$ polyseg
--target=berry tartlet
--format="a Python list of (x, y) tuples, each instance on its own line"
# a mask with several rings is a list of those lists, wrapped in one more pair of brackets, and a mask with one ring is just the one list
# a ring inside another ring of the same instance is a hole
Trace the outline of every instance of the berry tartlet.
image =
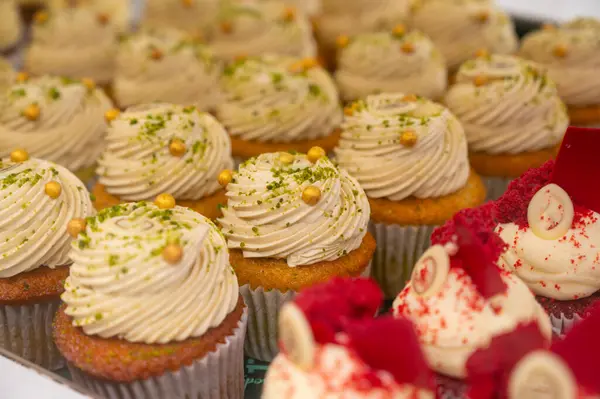
[(417, 339), (413, 325), (406, 319), (395, 319), (389, 316), (373, 318), (382, 301), (382, 294), (375, 283), (367, 279), (335, 279), (330, 282), (312, 287), (299, 294), (293, 302), (284, 305), (279, 319), (281, 352), (270, 365), (264, 384), (263, 399), (323, 399), (359, 398), (380, 399), (431, 399), (435, 398), (433, 379)]
[(600, 135), (600, 130), (596, 129), (570, 127), (567, 131), (556, 161), (550, 161), (538, 169), (532, 169), (510, 184), (507, 191), (496, 203), (497, 232), (508, 245), (507, 251), (501, 255), (500, 264), (503, 268), (514, 273), (530, 287), (551, 317), (556, 334), (562, 334), (586, 314), (586, 308), (600, 297), (597, 292), (600, 288), (600, 259), (598, 253), (598, 243), (600, 239), (600, 191), (595, 183), (600, 175), (596, 152)]

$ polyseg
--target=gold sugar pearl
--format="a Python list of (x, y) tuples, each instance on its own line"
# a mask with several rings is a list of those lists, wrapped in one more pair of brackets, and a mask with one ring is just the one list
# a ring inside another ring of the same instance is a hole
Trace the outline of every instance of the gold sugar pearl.
[(401, 133), (400, 138), (400, 144), (404, 146), (409, 148), (414, 147), (417, 142), (418, 137), (417, 136), (415, 131), (411, 130), (406, 130)]
[(193, 6), (193, 0), (182, 0), (182, 4), (186, 7), (190, 7)]
[(27, 119), (31, 121), (35, 121), (39, 119), (41, 113), (41, 109), (40, 108), (37, 104), (29, 104), (23, 111), (23, 116)]
[(484, 75), (479, 75), (475, 77), (474, 82), (475, 86), (480, 87), (488, 83), (488, 78)]
[(347, 47), (350, 41), (349, 37), (345, 35), (341, 35), (336, 38), (336, 46), (339, 48), (343, 48)]
[(229, 21), (222, 21), (220, 25), (220, 28), (222, 32), (228, 34), (232, 32), (233, 30), (233, 26), (231, 22)]
[(392, 34), (397, 37), (401, 37), (405, 35), (406, 31), (406, 29), (405, 25), (401, 24), (399, 24), (395, 26), (392, 31)]
[(286, 7), (284, 10), (283, 15), (283, 19), (287, 22), (291, 22), (295, 20), (296, 14), (296, 9), (293, 7)]
[(185, 154), (186, 150), (186, 146), (184, 142), (179, 139), (173, 139), (169, 145), (169, 151), (173, 156), (177, 157), (181, 157)]
[(404, 96), (403, 95), (402, 101), (409, 102), (415, 102), (419, 99), (418, 98), (415, 94), (408, 94)]
[(23, 83), (29, 80), (29, 74), (26, 72), (19, 72), (16, 77), (16, 81), (19, 83)]
[(312, 186), (308, 186), (303, 190), (302, 195), (302, 200), (307, 204), (311, 206), (312, 206), (316, 205), (319, 201), (321, 197), (321, 191), (318, 187)]
[(357, 104), (355, 103), (353, 103), (345, 107), (344, 108), (344, 114), (347, 116), (352, 116), (356, 110), (357, 108)]
[(95, 81), (89, 78), (83, 78), (81, 81), (84, 86), (90, 91), (92, 91), (96, 88), (96, 84)]
[(97, 15), (97, 21), (102, 25), (107, 25), (110, 19), (108, 14), (104, 13), (101, 13)]
[(29, 155), (27, 151), (23, 149), (14, 149), (10, 154), (10, 158), (12, 162), (19, 163), (27, 161), (29, 159)]
[(401, 47), (402, 52), (409, 54), (411, 54), (415, 52), (415, 45), (411, 42), (404, 42)]
[(294, 155), (287, 152), (282, 152), (279, 156), (279, 161), (283, 164), (288, 165), (294, 162), (295, 158), (295, 156)]
[(153, 48), (151, 51), (150, 55), (151, 59), (156, 60), (161, 60), (163, 57), (163, 52), (160, 50), (156, 48)]
[(475, 53), (475, 57), (480, 58), (485, 58), (490, 56), (490, 53), (484, 48), (480, 48), (482, 49), (478, 49)]
[(60, 195), (62, 191), (62, 187), (61, 187), (60, 183), (59, 183), (55, 181), (49, 181), (45, 186), (45, 192), (49, 197), (53, 199), (57, 199)]
[(234, 61), (239, 62), (246, 60), (249, 57), (245, 54), (239, 54), (234, 57)]
[(326, 153), (324, 149), (318, 146), (313, 146), (315, 147), (310, 148), (307, 154), (307, 158), (311, 163), (315, 163), (326, 155)]
[(489, 12), (485, 11), (481, 11), (475, 15), (475, 19), (479, 22), (482, 23), (486, 23), (489, 19), (490, 17)]
[(558, 57), (559, 58), (564, 58), (567, 56), (568, 52), (568, 47), (564, 44), (559, 44), (554, 47), (553, 52), (554, 56)]
[(39, 11), (35, 13), (34, 18), (35, 23), (39, 24), (43, 24), (44, 23), (49, 19), (49, 15), (47, 12), (43, 11)]
[(120, 111), (117, 109), (112, 109), (105, 112), (105, 119), (107, 122), (111, 122), (115, 120), (120, 114)]
[(307, 57), (302, 60), (303, 67), (305, 71), (316, 67), (319, 65), (317, 60), (316, 59), (311, 57)]
[(221, 171), (218, 176), (218, 182), (222, 187), (226, 187), (233, 179), (233, 174), (231, 170), (226, 169), (226, 170)]
[(176, 264), (182, 259), (183, 255), (183, 250), (181, 246), (176, 244), (169, 244), (164, 247), (162, 252), (162, 256), (165, 261), (170, 264)]
[(70, 236), (74, 238), (76, 238), (81, 232), (85, 231), (87, 224), (85, 219), (81, 218), (75, 218), (71, 220), (70, 220), (67, 225), (67, 231)]
[(170, 194), (166, 193), (162, 193), (155, 198), (154, 204), (161, 209), (171, 209), (175, 207), (176, 205), (176, 201), (174, 197)]

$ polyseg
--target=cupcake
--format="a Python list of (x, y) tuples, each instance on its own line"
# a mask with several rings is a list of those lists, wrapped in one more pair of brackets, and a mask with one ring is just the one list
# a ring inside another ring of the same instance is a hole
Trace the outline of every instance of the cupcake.
[[(309, 17), (313, 17), (317, 16), (320, 12), (322, 7), (322, 0), (284, 0), (286, 4), (296, 8), (299, 11), (309, 16)], [(266, 1), (272, 1), (270, 0), (263, 0)]]
[(518, 41), (513, 24), (508, 15), (499, 9), (492, 0), (413, 0), (411, 19), (411, 25), (415, 28), (422, 31), (430, 37), (438, 47), (446, 60), (448, 68), (452, 71), (456, 70), (461, 64), (471, 58), (478, 50), (483, 48), (494, 54), (510, 54), (517, 51)]
[(228, 202), (219, 221), (230, 251), (231, 263), (238, 277), (242, 294), (249, 309), (249, 326), (245, 352), (251, 357), (262, 360), (271, 360), (277, 352), (277, 317), (282, 304), (302, 289), (338, 276), (358, 276), (366, 272), (375, 248), (375, 242), (367, 230), (369, 206), (366, 196), (356, 181), (343, 170), (337, 169), (325, 155), (323, 149), (316, 148), (307, 155), (285, 152), (263, 154), (242, 164), (236, 174), (226, 170), (219, 177), (220, 184), (226, 185)]
[(101, 15), (105, 15), (116, 27), (119, 33), (124, 33), (130, 30), (132, 11), (132, 3), (128, 1), (118, 0), (76, 0), (75, 2), (72, 0), (49, 0), (48, 8), (53, 9), (59, 9), (71, 7), (83, 7), (91, 9), (92, 11)]
[(520, 51), (521, 56), (534, 61), (547, 68), (549, 76), (556, 82), (559, 94), (568, 106), (569, 115), (573, 124), (580, 125), (600, 125), (600, 73), (598, 69), (600, 62), (600, 20), (589, 18), (579, 18), (557, 27), (547, 26), (541, 30), (530, 33), (524, 37)]
[(220, 0), (146, 0), (144, 14), (142, 18), (142, 25), (147, 27), (156, 28), (175, 28), (184, 30), (191, 33), (203, 36), (207, 32), (209, 27), (217, 17)]
[(293, 150), (305, 152), (316, 145), (330, 152), (339, 140), (338, 127), (342, 119), (342, 110), (335, 85), (328, 73), (311, 58), (301, 59), (276, 56), (264, 56), (239, 60), (225, 68), (222, 81), (225, 99), (216, 109), (217, 118), (224, 124), (232, 139), (232, 152), (238, 162), (263, 153)]
[(397, 25), (394, 29), (388, 32), (364, 33), (353, 37), (339, 53), (338, 66), (335, 76), (343, 100), (352, 101), (374, 94), (385, 92), (407, 92), (433, 99), (440, 99), (445, 91), (447, 84), (447, 73), (444, 59), (430, 40), (418, 31), (407, 31), (403, 25)]
[(168, 191), (177, 200), (179, 205), (190, 208), (213, 220), (221, 215), (219, 205), (228, 202), (224, 192), (216, 181), (221, 170), (233, 167), (230, 141), (224, 129), (211, 115), (201, 112), (194, 107), (185, 107), (169, 104), (153, 104), (130, 108), (120, 115), (114, 114), (106, 138), (106, 148), (99, 159), (97, 172), (99, 179), (92, 192), (95, 196), (94, 205), (99, 210), (124, 202), (148, 200)]
[(277, 54), (295, 57), (316, 57), (316, 45), (312, 34), (310, 22), (305, 14), (298, 12), (294, 8), (287, 6), (282, 0), (269, 0), (265, 1), (244, 1), (223, 2), (219, 18), (215, 19), (211, 31), (211, 44), (217, 56), (224, 60), (231, 61), (240, 57), (259, 56), (266, 54)]
[(121, 108), (158, 101), (187, 105), (194, 104), (201, 109), (213, 109), (221, 99), (219, 84), (222, 69), (209, 48), (180, 31), (163, 28), (159, 30), (144, 30), (122, 40), (117, 54), (113, 92), (115, 100)]
[(101, 89), (96, 88), (92, 80), (76, 81), (64, 78), (46, 76), (28, 79), (27, 74), (20, 73), (17, 81), (0, 94), (0, 157), (7, 157), (14, 148), (25, 148), (33, 156), (58, 163), (77, 173), (82, 180), (87, 181), (93, 174), (94, 165), (102, 149), (104, 135), (107, 127), (103, 114), (112, 107), (111, 102)]
[(8, 87), (12, 84), (17, 77), (17, 74), (14, 69), (11, 63), (6, 59), (0, 56), (0, 94)]
[(13, 0), (18, 6), (21, 12), (22, 19), (28, 24), (33, 20), (35, 13), (48, 5), (49, 0)]
[(11, 152), (10, 158), (3, 158), (0, 163), (0, 235), (2, 244), (0, 266), (0, 324), (3, 328), (0, 332), (0, 347), (41, 366), (53, 370), (63, 367), (64, 361), (58, 352), (51, 338), (52, 319), (60, 304), (60, 294), (64, 291), (63, 283), (69, 272), (70, 260), (67, 255), (72, 240), (66, 230), (71, 229), (70, 219), (85, 218), (94, 212), (88, 193), (83, 183), (64, 167), (47, 161), (30, 158), (23, 149)]
[(558, 334), (563, 334), (571, 328), (573, 323), (586, 316), (588, 306), (599, 298), (600, 274), (598, 255), (598, 243), (600, 231), (600, 206), (598, 192), (591, 183), (598, 178), (597, 156), (594, 150), (597, 146), (600, 129), (568, 128), (556, 162), (550, 161), (537, 169), (532, 169), (510, 184), (507, 191), (496, 203), (497, 232), (508, 245), (508, 249), (501, 257), (501, 266), (522, 279), (537, 296), (538, 300), (550, 315), (554, 330)]
[(35, 22), (32, 28), (32, 42), (26, 50), (24, 64), (25, 70), (34, 75), (43, 75), (47, 74), (79, 79), (88, 78), (95, 80), (98, 84), (107, 85), (114, 75), (114, 66), (118, 43), (116, 27), (112, 23), (106, 14), (96, 13), (90, 9), (82, 7), (73, 8), (56, 9), (49, 13), (44, 11), (36, 14)]
[(434, 399), (433, 379), (420, 347), (412, 324), (407, 319), (395, 319), (389, 316), (373, 319), (374, 314), (381, 303), (382, 295), (376, 284), (366, 279), (337, 279), (330, 282), (309, 288), (299, 294), (293, 302), (285, 305), (279, 318), (281, 352), (270, 366), (264, 382), (263, 399), (281, 399), (361, 398)]
[(0, 54), (3, 53), (8, 52), (16, 47), (23, 34), (23, 26), (15, 0), (2, 0), (0, 3)]
[(488, 55), (482, 52), (479, 57), (468, 61), (461, 66), (458, 72), (455, 85), (451, 86), (445, 98), (446, 105), (458, 118), (464, 127), (470, 152), (470, 160), (473, 167), (484, 179), (488, 190), (488, 199), (497, 199), (506, 189), (509, 182), (531, 168), (538, 167), (547, 161), (554, 158), (569, 122), (565, 107), (558, 95), (555, 84), (548, 78), (547, 74), (531, 63), (510, 55)]
[(510, 273), (499, 269), (496, 263), (501, 252), (505, 250), (505, 245), (494, 232), (491, 214), (493, 203), (478, 209), (463, 210), (456, 214), (453, 219), (433, 233), (431, 246), (416, 264), (411, 279), (393, 303), (394, 316), (406, 317), (415, 323), (417, 333), (430, 367), (439, 374), (439, 384), (443, 389), (447, 384), (458, 385), (467, 377), (467, 361), (476, 350), (486, 348), (494, 337), (515, 330), (520, 324), (535, 323), (549, 344), (552, 334), (550, 320), (525, 283)]
[(434, 227), (442, 224), (460, 209), (476, 206), (485, 200), (485, 188), (479, 176), (469, 168), (466, 139), (462, 126), (453, 114), (442, 106), (414, 95), (392, 94), (381, 94), (370, 96), (347, 107), (345, 120), (342, 125), (342, 137), (335, 152), (339, 165), (357, 179), (368, 196), (371, 208), (371, 221), (369, 229), (379, 244), (373, 260), (373, 275), (383, 289), (386, 298), (393, 298), (404, 286), (410, 275), (413, 266), (429, 245), (429, 238)]
[(243, 345), (247, 315), (243, 300), (239, 295), (237, 281), (229, 263), (225, 240), (214, 224), (194, 211), (157, 200), (157, 205), (145, 202), (123, 204), (103, 210), (96, 216), (77, 222), (76, 237), (68, 256), (74, 261), (61, 299), (66, 303), (59, 309), (54, 322), (53, 335), (58, 349), (65, 358), (74, 381), (97, 394), (111, 399), (164, 397), (167, 392), (174, 397), (212, 398), (219, 397), (239, 399), (243, 398)]

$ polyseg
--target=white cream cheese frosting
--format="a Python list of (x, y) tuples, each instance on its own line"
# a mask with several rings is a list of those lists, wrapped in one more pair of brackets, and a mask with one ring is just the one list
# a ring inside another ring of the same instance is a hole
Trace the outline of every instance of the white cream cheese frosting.
[(214, 22), (218, 15), (220, 0), (146, 0), (145, 7), (141, 25), (154, 28), (175, 28), (184, 30), (194, 34), (204, 35), (208, 30), (209, 26)]
[(600, 42), (598, 38), (600, 34), (600, 20), (588, 18), (579, 18), (558, 27), (536, 31), (525, 36), (523, 40), (520, 55), (543, 65), (548, 71), (549, 76), (556, 82), (560, 95), (567, 104), (577, 106), (595, 105), (600, 104)]
[(518, 41), (514, 27), (508, 15), (498, 8), (492, 0), (413, 0), (411, 26), (426, 33), (436, 44), (444, 56), (450, 71), (458, 68), (460, 64), (471, 58), (478, 49), (485, 49), (494, 54), (510, 54), (517, 51)]
[(107, 16), (113, 25), (115, 25), (119, 33), (124, 33), (130, 30), (132, 14), (132, 2), (120, 0), (76, 0), (75, 5), (73, 0), (50, 0), (48, 5), (50, 9), (59, 9), (76, 6), (88, 8), (96, 13), (103, 14)]
[[(88, 192), (82, 182), (69, 171), (63, 167), (54, 163), (33, 158), (21, 163), (15, 163), (4, 157), (0, 163), (0, 278), (7, 278), (45, 266), (52, 268), (72, 263), (68, 256), (72, 239), (67, 232), (67, 223), (74, 218), (83, 218), (93, 215), (94, 211)], [(56, 199), (46, 193), (46, 184), (60, 184), (60, 193)]]
[(193, 104), (202, 109), (212, 109), (221, 99), (219, 84), (222, 68), (210, 48), (193, 39), (180, 31), (165, 28), (154, 30), (147, 29), (121, 40), (117, 57), (114, 83), (113, 87), (115, 99), (122, 108), (138, 104), (142, 104), (158, 101), (187, 105)]
[(11, 63), (6, 59), (0, 56), (0, 94), (8, 87), (13, 83), (17, 75)]
[[(166, 191), (180, 200), (197, 200), (215, 193), (220, 188), (216, 179), (221, 170), (233, 167), (230, 140), (222, 125), (210, 115), (200, 111), (194, 107), (186, 107), (169, 104), (154, 104), (130, 108), (112, 121), (106, 137), (106, 148), (98, 162), (99, 183), (104, 185), (107, 192), (116, 196), (123, 200), (149, 200)], [(183, 154), (172, 148), (174, 141), (184, 145)]]
[(400, 28), (397, 33), (389, 32), (367, 33), (358, 35), (350, 39), (348, 46), (339, 52), (338, 67), (335, 76), (342, 98), (347, 101), (366, 97), (367, 95), (385, 92), (398, 92), (413, 93), (427, 98), (440, 99), (445, 91), (447, 83), (447, 73), (444, 59), (430, 40), (418, 31), (403, 32)]
[[(108, 338), (113, 337), (148, 344), (160, 344), (179, 341), (201, 336), (209, 329), (220, 325), (237, 304), (239, 295), (237, 279), (230, 265), (225, 240), (214, 224), (199, 214), (189, 209), (177, 206), (171, 209), (161, 209), (149, 202), (123, 204), (103, 210), (96, 217), (88, 218), (86, 228), (73, 243), (69, 255), (73, 262), (61, 298), (67, 305), (65, 313), (73, 318), (73, 325), (81, 327), (86, 334)], [(168, 245), (179, 247), (182, 257), (176, 262), (168, 261), (163, 252)]]
[(224, 102), (217, 107), (216, 114), (232, 136), (248, 141), (271, 142), (283, 143), (321, 138), (330, 135), (339, 125), (342, 119), (342, 111), (339, 101), (337, 89), (330, 75), (312, 59), (299, 60), (294, 58), (275, 56), (265, 56), (258, 58), (250, 58), (238, 61), (225, 68), (222, 84), (225, 96)]
[(32, 28), (32, 41), (25, 54), (25, 69), (33, 75), (42, 75), (46, 74), (76, 78), (90, 78), (102, 84), (107, 84), (114, 76), (114, 66), (118, 43), (116, 27), (101, 13), (97, 13), (87, 8), (75, 8), (55, 9), (47, 15), (45, 19), (37, 19)]
[[(356, 181), (343, 170), (339, 169), (325, 156), (312, 164), (305, 155), (297, 154), (292, 156), (292, 161), (288, 163), (289, 153), (268, 153), (249, 160), (242, 164), (227, 187), (228, 203), (219, 222), (231, 249), (241, 249), (245, 258), (271, 258), (286, 259), (288, 266), (293, 267), (338, 259), (359, 247), (366, 233), (370, 212), (369, 204), (365, 194)], [(311, 206), (303, 200), (303, 192), (309, 187), (318, 188), (321, 197)]]
[(357, 180), (370, 198), (387, 198), (395, 202), (412, 196), (418, 198), (435, 198), (453, 193), (465, 186), (470, 172), (465, 134), (460, 123), (450, 111), (442, 106), (425, 99), (401, 94), (381, 94), (370, 96), (349, 106), (342, 127), (342, 135), (339, 143), (335, 150), (336, 162)]
[(102, 90), (71, 79), (44, 76), (15, 83), (0, 95), (0, 157), (5, 157), (16, 148), (24, 148), (34, 157), (45, 159), (58, 163), (73, 171), (93, 165), (102, 151), (103, 141), (107, 126), (104, 115), (113, 105)]
[(23, 34), (23, 24), (20, 18), (17, 3), (13, 0), (0, 0), (0, 51), (8, 50), (17, 45)]
[(458, 118), (464, 127), (470, 150), (492, 154), (515, 154), (552, 148), (560, 142), (569, 123), (565, 106), (559, 97), (555, 85), (545, 72), (531, 63), (510, 55), (493, 55), (478, 57), (463, 64), (458, 71), (456, 82), (449, 90), (445, 99), (446, 105)]

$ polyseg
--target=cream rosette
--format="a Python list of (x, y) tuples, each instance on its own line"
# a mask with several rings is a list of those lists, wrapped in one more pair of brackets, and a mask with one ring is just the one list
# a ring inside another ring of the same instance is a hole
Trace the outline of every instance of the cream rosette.
[(238, 61), (225, 68), (222, 84), (225, 96), (224, 102), (218, 106), (216, 112), (219, 120), (224, 124), (231, 135), (247, 141), (272, 142), (288, 142), (317, 139), (330, 135), (342, 120), (342, 112), (336, 87), (330, 75), (312, 59), (297, 60), (293, 58), (274, 56), (266, 56)]
[(6, 157), (14, 148), (25, 148), (32, 156), (56, 162), (74, 171), (93, 165), (102, 151), (104, 135), (107, 127), (103, 114), (113, 106), (107, 96), (90, 81), (79, 82), (68, 79), (44, 76), (15, 83), (0, 96), (0, 157)]
[(32, 41), (25, 54), (25, 69), (35, 75), (43, 75), (47, 74), (75, 78), (91, 78), (103, 84), (107, 84), (113, 77), (115, 60), (118, 42), (116, 28), (104, 14), (95, 12), (87, 8), (79, 7), (75, 8), (56, 9), (49, 13), (43, 12), (37, 17), (32, 30)]
[(11, 63), (7, 59), (0, 57), (0, 94), (8, 87), (13, 83), (17, 75)]
[(208, 31), (209, 26), (214, 22), (218, 15), (220, 0), (146, 0), (144, 14), (142, 21), (143, 26), (155, 28), (178, 28), (196, 34), (202, 34)]
[(219, 222), (228, 241), (229, 248), (241, 249), (245, 258), (273, 258), (286, 259), (288, 266), (293, 267), (338, 259), (359, 247), (367, 231), (370, 209), (366, 196), (356, 181), (343, 170), (337, 169), (331, 161), (325, 156), (312, 163), (305, 155), (285, 153), (263, 154), (244, 163), (227, 186), (228, 206), (222, 209), (224, 215)]
[(48, 7), (51, 9), (60, 9), (72, 7), (83, 7), (88, 8), (97, 14), (102, 15), (109, 19), (113, 25), (115, 25), (119, 33), (125, 33), (130, 29), (130, 25), (132, 14), (132, 2), (120, 0), (48, 0)]
[(8, 50), (17, 45), (23, 34), (23, 25), (19, 15), (17, 4), (14, 0), (0, 0), (0, 51)]
[(413, 0), (411, 25), (415, 28), (424, 32), (434, 41), (444, 56), (448, 66), (452, 70), (458, 68), (463, 62), (471, 58), (476, 51), (483, 48), (491, 53), (502, 54), (510, 54), (517, 51), (518, 41), (514, 26), (508, 15), (499, 9), (492, 0)]
[(399, 201), (412, 196), (419, 198), (434, 198), (450, 194), (465, 186), (470, 172), (467, 153), (467, 144), (462, 126), (453, 114), (443, 106), (425, 99), (410, 95), (396, 94), (369, 95), (366, 100), (357, 102), (347, 108), (347, 115), (343, 124), (341, 140), (335, 151), (338, 164), (357, 179), (370, 198), (386, 198), (393, 201)]
[(102, 211), (95, 217), (87, 219), (87, 226), (73, 243), (69, 256), (74, 261), (65, 284), (65, 293), (60, 297), (67, 305), (65, 312), (73, 318), (73, 325), (82, 327), (86, 334), (107, 338), (112, 337), (149, 344), (163, 344), (201, 336), (210, 328), (218, 326), (235, 307), (239, 297), (237, 279), (229, 263), (225, 240), (216, 227), (210, 221), (194, 211), (181, 207), (162, 209), (150, 203), (140, 202), (116, 206)]
[[(37, 159), (31, 159), (16, 163), (4, 158), (0, 163), (0, 254), (0, 278), (7, 278), (45, 266), (52, 268), (72, 263), (68, 256), (71, 240), (67, 232), (67, 223), (74, 218), (82, 218), (92, 215), (94, 211), (88, 193), (83, 183), (64, 167), (50, 162)], [(20, 153), (27, 155), (21, 149)]]
[(569, 105), (580, 106), (600, 104), (600, 74), (598, 70), (600, 66), (600, 21), (588, 18), (579, 18), (561, 26), (548, 28), (528, 34), (523, 40), (520, 55), (541, 64), (547, 68), (549, 76), (556, 82), (560, 96)]
[(99, 183), (104, 185), (107, 192), (127, 201), (150, 199), (163, 192), (170, 192), (176, 199), (187, 200), (197, 200), (214, 193), (218, 190), (217, 176), (222, 169), (232, 168), (233, 164), (230, 139), (222, 126), (211, 115), (201, 112), (194, 107), (185, 107), (169, 104), (155, 104), (130, 108), (112, 121), (106, 137), (106, 149), (98, 162)]
[(240, 56), (259, 56), (265, 54), (278, 54), (299, 57), (312, 57), (316, 55), (316, 44), (313, 37), (310, 23), (306, 15), (298, 12), (280, 0), (269, 0), (261, 2), (223, 2), (219, 16), (211, 30), (211, 43), (217, 56), (222, 59), (231, 61)]
[(554, 83), (548, 78), (546, 73), (530, 63), (513, 56), (504, 55), (480, 56), (463, 64), (459, 70), (456, 84), (450, 88), (446, 96), (445, 103), (461, 122), (465, 130), (469, 147), (473, 151), (494, 154), (516, 154), (549, 148), (559, 144), (569, 123), (565, 106), (560, 99)]
[(222, 68), (209, 48), (180, 31), (167, 29), (155, 30), (148, 29), (126, 38), (120, 43), (116, 64), (115, 80), (113, 88), (116, 101), (124, 108), (133, 105), (159, 101), (181, 104), (194, 104), (203, 109), (212, 109), (221, 99), (219, 84)]
[(346, 48), (339, 51), (338, 68), (335, 77), (342, 96), (344, 100), (355, 100), (371, 94), (386, 92), (405, 92), (414, 93), (428, 98), (437, 99), (441, 98), (446, 88), (447, 82), (447, 73), (444, 59), (430, 40), (418, 31), (406, 32), (404, 27), (400, 25), (391, 32), (369, 33), (362, 34), (352, 38)]

